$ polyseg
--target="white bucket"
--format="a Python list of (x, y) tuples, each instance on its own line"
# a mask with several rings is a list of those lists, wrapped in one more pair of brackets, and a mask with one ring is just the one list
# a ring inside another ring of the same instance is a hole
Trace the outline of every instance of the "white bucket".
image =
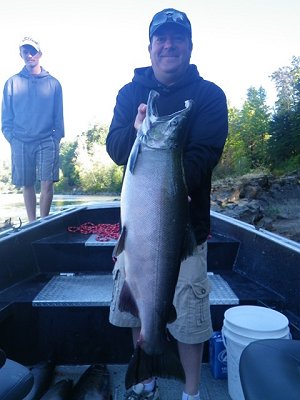
[(248, 344), (256, 340), (263, 339), (277, 338), (284, 339), (290, 339), (289, 322), (287, 318), (282, 314), (274, 310), (265, 307), (253, 306), (236, 306), (227, 310), (224, 315), (224, 321), (222, 331), (223, 340), (227, 351), (228, 390), (232, 400), (244, 400), (239, 373), (239, 362), (242, 351)]

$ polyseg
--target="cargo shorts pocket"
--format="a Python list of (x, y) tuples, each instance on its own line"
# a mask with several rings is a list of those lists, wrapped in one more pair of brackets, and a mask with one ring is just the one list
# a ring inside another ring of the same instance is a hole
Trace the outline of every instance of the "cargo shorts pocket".
[(192, 284), (192, 290), (194, 297), (191, 306), (194, 312), (194, 316), (195, 320), (197, 326), (199, 326), (210, 319), (210, 312), (209, 295), (210, 287), (208, 277), (206, 279), (200, 282), (196, 282)]

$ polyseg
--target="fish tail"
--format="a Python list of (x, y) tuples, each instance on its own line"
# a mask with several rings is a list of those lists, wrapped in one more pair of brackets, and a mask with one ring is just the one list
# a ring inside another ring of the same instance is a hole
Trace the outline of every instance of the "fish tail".
[(185, 380), (185, 374), (177, 353), (171, 343), (168, 342), (162, 354), (156, 355), (149, 355), (143, 351), (143, 349), (137, 346), (129, 363), (125, 378), (125, 385), (127, 390), (134, 385), (152, 377), (171, 378), (183, 381)]

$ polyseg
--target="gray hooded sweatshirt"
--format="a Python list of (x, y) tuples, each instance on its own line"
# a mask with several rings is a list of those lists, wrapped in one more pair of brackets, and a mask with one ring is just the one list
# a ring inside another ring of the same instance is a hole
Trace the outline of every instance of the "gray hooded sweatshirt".
[(19, 73), (8, 79), (4, 86), (2, 106), (2, 131), (6, 139), (10, 142), (15, 138), (23, 142), (32, 142), (52, 137), (59, 142), (64, 135), (63, 107), (62, 94), (62, 89), (59, 81), (42, 68), (40, 74), (36, 75), (30, 75), (25, 66)]

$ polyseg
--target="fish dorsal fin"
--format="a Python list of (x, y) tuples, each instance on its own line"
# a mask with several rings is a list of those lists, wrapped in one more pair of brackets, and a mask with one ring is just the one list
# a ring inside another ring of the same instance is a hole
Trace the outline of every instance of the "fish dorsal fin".
[(114, 248), (112, 256), (114, 260), (115, 259), (121, 254), (124, 249), (125, 244), (126, 230), (125, 226), (123, 226), (121, 232), (120, 236)]
[(121, 312), (125, 311), (131, 313), (134, 317), (139, 317), (138, 307), (137, 306), (135, 300), (127, 283), (126, 279), (121, 290), (119, 304), (119, 309)]

